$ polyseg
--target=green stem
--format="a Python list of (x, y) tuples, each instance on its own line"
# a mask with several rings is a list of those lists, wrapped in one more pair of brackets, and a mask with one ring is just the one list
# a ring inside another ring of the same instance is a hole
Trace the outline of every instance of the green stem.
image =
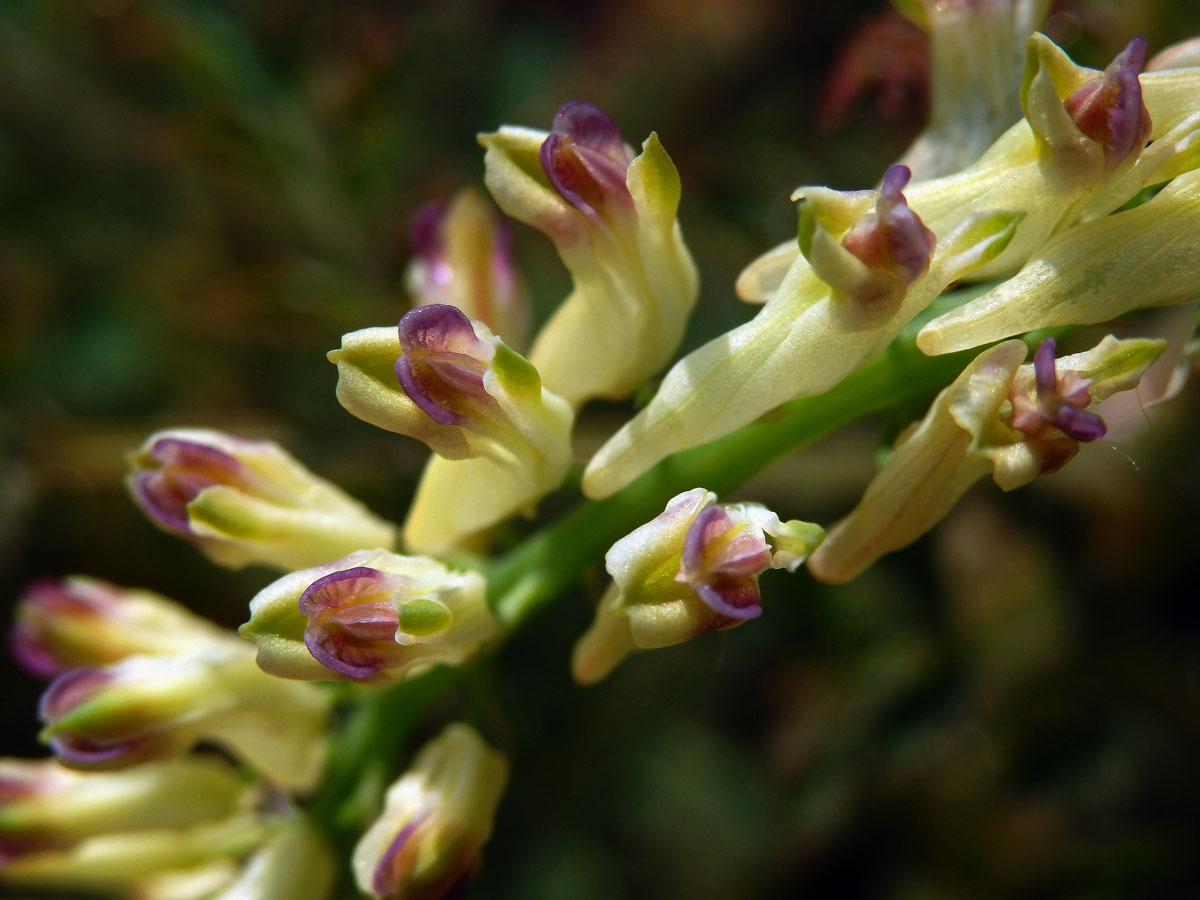
[(489, 569), (489, 586), (495, 611), (509, 631), (519, 627), (524, 620), (569, 587), (622, 536), (659, 513), (669, 497), (694, 487), (705, 487), (719, 494), (734, 488), (773, 461), (852, 421), (888, 408), (922, 398), (947, 384), (982, 348), (930, 358), (917, 351), (912, 340), (917, 322), (882, 355), (822, 395), (799, 399), (784, 405), (769, 421), (758, 421), (714, 442), (672, 456), (616, 494), (601, 501), (585, 501), (561, 519), (528, 539)]

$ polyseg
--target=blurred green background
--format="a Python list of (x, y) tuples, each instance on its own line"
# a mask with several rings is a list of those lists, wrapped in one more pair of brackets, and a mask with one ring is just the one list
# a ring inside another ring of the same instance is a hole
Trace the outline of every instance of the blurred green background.
[[(704, 280), (688, 348), (749, 317), (730, 287), (741, 266), (795, 229), (789, 191), (800, 183), (869, 187), (919, 130), (925, 97), (921, 39), (867, 1), (705, 0), (342, 2), (327, 0), (4, 0), (0, 20), (0, 608), (34, 577), (80, 572), (160, 591), (235, 626), (269, 571), (223, 572), (145, 522), (122, 489), (123, 455), (157, 427), (203, 424), (273, 438), (382, 513), (401, 518), (425, 450), (347, 416), (333, 399), (334, 369), (322, 358), (346, 330), (395, 322), (409, 305), (402, 287), (409, 216), (423, 203), (482, 180), (476, 133), (508, 122), (545, 128), (563, 101), (584, 98), (612, 113), (631, 143), (656, 129), (682, 174), (682, 224)], [(1147, 413), (1139, 435), (1117, 446), (1094, 446), (1059, 476), (1007, 497), (989, 485), (974, 492), (936, 533), (844, 588), (821, 588), (805, 575), (764, 577), (766, 615), (750, 626), (630, 660), (599, 688), (571, 686), (565, 660), (603, 585), (600, 569), (514, 640), (495, 662), (495, 734), (514, 758), (514, 777), (472, 896), (518, 900), (626, 898), (955, 897), (1192, 897), (1200, 895), (1200, 607), (1194, 512), (1200, 505), (1196, 390)], [(870, 474), (881, 423), (871, 421), (781, 463), (743, 491), (788, 516), (829, 522), (848, 509)], [(1080, 1), (1055, 12), (1054, 31), (1078, 60), (1100, 66), (1135, 33), (1148, 36), (1153, 51), (1200, 30), (1197, 4)], [(37, 683), (3, 661), (2, 752), (33, 755)], [(515, 251), (541, 318), (569, 287), (551, 246), (532, 230), (517, 228)], [(584, 417), (580, 447), (594, 443), (623, 411), (601, 406)], [(843, 108), (829, 88), (833, 76), (864, 94)], [(922, 413), (897, 409), (887, 429)]]

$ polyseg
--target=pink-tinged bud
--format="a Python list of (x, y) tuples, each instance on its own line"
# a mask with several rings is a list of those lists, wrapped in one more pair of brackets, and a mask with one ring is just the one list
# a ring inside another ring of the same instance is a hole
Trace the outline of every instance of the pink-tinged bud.
[(444, 554), (462, 546), (512, 514), (531, 511), (542, 496), (561, 485), (571, 462), (570, 431), (574, 416), (567, 402), (544, 388), (537, 368), (494, 336), (483, 323), (470, 320), (455, 306), (436, 304), (409, 311), (396, 329), (370, 328), (344, 335), (341, 348), (328, 354), (339, 370), (337, 398), (353, 415), (385, 429), (423, 441), (438, 455), (427, 466), (404, 528), (404, 545), (418, 553)]
[(251, 619), (240, 632), (259, 646), (258, 665), (276, 676), (312, 680), (396, 681), (437, 664), (459, 664), (470, 658), (499, 633), (499, 627), (486, 603), (484, 579), (475, 572), (455, 573), (432, 559), (401, 556), (383, 551), (363, 551), (331, 564), (294, 573), (265, 588), (251, 603)]
[(45, 579), (32, 585), (18, 603), (10, 638), (14, 656), (25, 669), (40, 677), (53, 678), (71, 669), (106, 665), (135, 654), (173, 654), (186, 652), (198, 643), (223, 639), (221, 630), (172, 601), (148, 591), (124, 589), (103, 581), (82, 577)]
[(911, 171), (904, 165), (893, 165), (885, 172), (874, 211), (861, 218), (843, 237), (842, 245), (870, 268), (890, 275), (901, 285), (906, 286), (928, 271), (930, 260), (937, 242), (935, 235), (908, 206), (902, 191), (911, 178)]
[(633, 200), (626, 183), (626, 175), (634, 155), (623, 141), (616, 121), (596, 107), (583, 101), (572, 101), (563, 105), (555, 115), (551, 131), (541, 146), (540, 163), (551, 185), (560, 196), (595, 224), (601, 225), (605, 211), (617, 208), (633, 211)]
[(835, 295), (853, 299), (865, 312), (886, 318), (904, 298), (908, 287), (927, 273), (938, 240), (909, 207), (902, 191), (912, 176), (906, 165), (892, 165), (887, 171), (877, 192), (839, 192), (821, 188), (806, 189), (800, 196), (798, 240), (800, 249), (817, 276), (835, 290)]
[(233, 814), (248, 798), (250, 791), (236, 768), (217, 758), (196, 757), (161, 763), (149, 763), (116, 773), (79, 773), (50, 760), (22, 760), (0, 759), (0, 871), (8, 859), (72, 846), (84, 838), (105, 833), (143, 829), (183, 827)]
[(757, 576), (771, 566), (771, 553), (761, 532), (746, 521), (736, 521), (724, 507), (713, 505), (702, 509), (689, 528), (685, 540), (676, 581), (691, 588), (702, 601), (717, 613), (736, 620), (755, 618), (761, 614)]
[(45, 725), (42, 735), (65, 766), (89, 770), (119, 769), (146, 760), (180, 757), (202, 740), (217, 743), (279, 783), (296, 788), (309, 787), (320, 771), (330, 698), (314, 686), (292, 683), (267, 675), (256, 666), (252, 647), (232, 638), (226, 643), (201, 646), (188, 656), (131, 656), (107, 668), (77, 669), (60, 676), (44, 693), (38, 712)]
[(364, 546), (392, 546), (396, 530), (328, 482), (311, 473), (275, 443), (249, 440), (210, 429), (176, 429), (151, 436), (141, 449), (130, 455), (129, 489), (156, 525), (188, 539), (217, 563), (236, 569), (254, 562), (291, 569), (323, 562)]
[(1146, 48), (1146, 39), (1137, 36), (1109, 65), (1102, 75), (1091, 80), (1071, 94), (1064, 102), (1064, 107), (1081, 131), (1103, 148), (1107, 167), (1111, 171), (1130, 156), (1140, 153), (1150, 134), (1152, 125), (1149, 113), (1144, 104), (1138, 76), (1142, 69)]
[(587, 684), (600, 680), (633, 650), (658, 648), (680, 643), (705, 632), (730, 628), (762, 614), (757, 576), (770, 567), (793, 571), (821, 541), (824, 532), (817, 526), (795, 520), (784, 523), (773, 513), (756, 504), (717, 504), (715, 495), (700, 487), (671, 498), (662, 514), (614, 544), (606, 556), (606, 567), (615, 583), (601, 601), (593, 625), (576, 645), (571, 664), (576, 681)]
[(398, 327), (401, 355), (395, 362), (395, 373), (403, 391), (419, 408), (440, 425), (464, 425), (472, 415), (479, 416), (481, 406), (495, 416), (495, 403), (484, 387), (483, 377), (495, 354), (494, 345), (478, 338), (469, 319), (458, 308), (447, 305), (429, 305), (412, 310), (401, 319)]
[(1008, 424), (1032, 438), (1042, 436), (1048, 428), (1055, 428), (1076, 441), (1089, 442), (1103, 437), (1106, 432), (1106, 425), (1099, 416), (1083, 411), (1093, 402), (1089, 390), (1091, 382), (1072, 371), (1060, 376), (1056, 370), (1055, 355), (1056, 344), (1053, 338), (1046, 338), (1039, 347), (1033, 361), (1034, 389), (1032, 396), (1017, 383), (1010, 394), (1013, 412)]
[(494, 816), (508, 776), (507, 761), (466, 724), (453, 723), (421, 750), (409, 770), (388, 789), (383, 812), (355, 847), (351, 863), (359, 890), (381, 900), (433, 900), (447, 896), (473, 874), (480, 864), (481, 851), (492, 830)]
[(410, 240), (414, 255), (405, 271), (406, 286), (416, 306), (445, 304), (457, 307), (468, 317), (482, 322), (510, 346), (519, 350), (525, 347), (528, 335), (527, 306), (523, 287), (510, 257), (511, 231), (506, 220), (473, 190), (464, 189), (449, 204), (433, 202), (420, 209), (410, 224)]

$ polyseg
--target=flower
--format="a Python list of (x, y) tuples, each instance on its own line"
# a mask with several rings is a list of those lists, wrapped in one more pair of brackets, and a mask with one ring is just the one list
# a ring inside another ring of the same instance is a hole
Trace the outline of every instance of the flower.
[(217, 758), (196, 757), (144, 764), (119, 772), (85, 773), (74, 771), (53, 760), (0, 759), (0, 868), (16, 857), (71, 847), (86, 838), (107, 833), (164, 828), (181, 828), (232, 815), (250, 796), (247, 784), (234, 767)]
[(625, 144), (613, 119), (592, 105), (575, 100), (558, 109), (550, 133), (507, 125), (478, 139), (485, 148), (486, 185), (507, 215), (541, 230), (552, 239), (573, 280), (574, 289), (536, 338), (530, 356), (548, 388), (576, 407), (591, 398), (619, 399), (628, 396), (669, 362), (679, 344), (698, 293), (698, 277), (675, 218), (681, 192), (678, 174), (655, 133), (650, 135), (637, 155)]
[(571, 460), (570, 431), (574, 415), (566, 401), (544, 389), (537, 370), (479, 322), (473, 322), (454, 306), (434, 305), (412, 310), (401, 319), (398, 329), (371, 328), (344, 335), (341, 349), (328, 354), (339, 370), (337, 399), (354, 415), (377, 426), (422, 440), (442, 459), (431, 459), (404, 527), (404, 542), (409, 548), (426, 553), (444, 552), (514, 513), (528, 509), (564, 479)]
[(154, 434), (129, 458), (131, 469), (127, 481), (130, 492), (156, 526), (190, 540), (214, 562), (234, 569), (256, 562), (289, 569), (323, 562), (364, 546), (392, 546), (396, 529), (334, 486), (314, 475), (273, 442), (254, 441), (209, 429), (175, 429)]
[(469, 659), (499, 633), (499, 626), (487, 605), (484, 579), (476, 572), (453, 572), (435, 560), (377, 551), (361, 551), (327, 565), (292, 573), (263, 589), (250, 603), (251, 619), (239, 631), (258, 646), (258, 663), (266, 672), (286, 678), (313, 680), (396, 681), (437, 664), (459, 664)]
[(42, 697), (38, 713), (46, 725), (41, 735), (65, 766), (89, 770), (118, 769), (140, 762), (180, 757), (201, 741), (215, 741), (268, 777), (294, 789), (307, 789), (320, 774), (324, 758), (323, 736), (328, 720), (331, 698), (317, 687), (287, 682), (264, 673), (255, 665), (253, 649), (230, 635), (228, 642), (197, 646), (190, 654), (174, 656), (130, 656), (108, 667), (73, 669), (54, 680)]
[(50, 679), (70, 669), (106, 665), (136, 654), (170, 655), (188, 653), (196, 644), (225, 639), (222, 630), (172, 601), (150, 591), (125, 589), (96, 579), (78, 576), (61, 579), (44, 579), (30, 586), (17, 604), (10, 638), (14, 656), (31, 674)]
[(432, 900), (443, 897), (472, 875), (480, 860), (481, 850), (491, 833), (495, 812), (507, 781), (508, 765), (503, 756), (488, 746), (475, 730), (462, 723), (453, 723), (422, 748), (409, 769), (387, 791), (384, 810), (353, 849), (352, 866), (359, 890), (382, 900)]
[(575, 681), (586, 685), (603, 679), (630, 651), (671, 646), (708, 631), (729, 628), (762, 614), (757, 576), (770, 567), (794, 571), (823, 538), (820, 527), (796, 520), (784, 523), (773, 513), (758, 504), (717, 504), (715, 495), (701, 487), (674, 496), (660, 515), (615, 543), (606, 556), (606, 568), (615, 581), (598, 606), (595, 622), (577, 644), (571, 661)]
[(458, 308), (468, 317), (482, 322), (510, 346), (518, 349), (525, 346), (528, 328), (528, 310), (523, 290), (509, 256), (510, 229), (473, 189), (463, 189), (447, 204), (436, 202), (425, 205), (413, 218), (410, 231), (414, 255), (406, 270), (406, 284), (416, 306), (447, 304)]
[(1003, 490), (1011, 490), (1062, 467), (1079, 451), (1079, 445), (1104, 436), (1104, 422), (1087, 408), (1117, 392), (1135, 388), (1143, 372), (1166, 347), (1163, 341), (1138, 339), (1120, 340), (1108, 336), (1090, 351), (1055, 360), (1055, 341), (1049, 338), (1040, 345), (1032, 365), (1021, 365), (1027, 351), (1022, 341), (1007, 341), (981, 353), (936, 399), (924, 419), (904, 435), (867, 489), (859, 505), (830, 531), (826, 540), (809, 561), (809, 570), (822, 581), (839, 582), (853, 578), (882, 555), (908, 545), (938, 522), (977, 479), (989, 474)]
[(927, 323), (917, 335), (917, 346), (926, 353), (941, 354), (984, 344), (1023, 332), (1069, 324), (1092, 324), (1110, 321), (1135, 308), (1149, 308), (1189, 303), (1200, 297), (1200, 244), (1192, 238), (1200, 224), (1200, 169), (1176, 177), (1149, 201), (1134, 208), (1079, 225), (1056, 236), (1034, 255), (1018, 274), (979, 297)]
[[(153, 897), (155, 887), (169, 883), (194, 889), (186, 897), (207, 897), (230, 880), (237, 858), (253, 851), (271, 834), (271, 823), (264, 815), (242, 812), (223, 819), (177, 828), (155, 828), (90, 835), (69, 848), (29, 853), (9, 860), (0, 869), (0, 884), (55, 891), (99, 892), (134, 897)], [(175, 892), (158, 895), (164, 898), (181, 896)]]
[[(911, 208), (940, 240), (972, 214), (985, 210), (1006, 210), (1023, 215), (1020, 227), (1004, 250), (964, 275), (973, 281), (1006, 276), (1016, 271), (1050, 236), (1073, 225), (1115, 211), (1146, 187), (1173, 177), (1170, 169), (1184, 135), (1195, 129), (1196, 97), (1200, 90), (1200, 67), (1137, 74), (1145, 45), (1136, 38), (1103, 73), (1076, 65), (1043, 34), (1029, 37), (1026, 72), (1020, 96), (1025, 117), (1002, 134), (977, 160), (957, 172), (913, 183), (905, 194)], [(785, 242), (753, 261), (739, 277), (736, 288), (743, 301), (762, 303), (777, 292), (801, 254), (795, 242)], [(801, 187), (792, 197), (807, 196), (811, 189)], [(1143, 149), (1146, 137), (1153, 142)]]
[(787, 401), (824, 392), (887, 347), (902, 328), (953, 281), (1003, 252), (1022, 219), (1019, 213), (985, 212), (969, 216), (952, 232), (937, 240), (908, 207), (900, 190), (908, 180), (907, 169), (897, 166), (889, 170), (880, 191), (842, 193), (823, 188), (806, 189), (801, 207), (799, 245), (806, 255), (793, 266), (782, 286), (752, 320), (702, 346), (670, 369), (654, 399), (597, 451), (585, 470), (583, 488), (590, 497), (604, 497), (623, 487), (667, 455), (719, 438), (745, 425)]

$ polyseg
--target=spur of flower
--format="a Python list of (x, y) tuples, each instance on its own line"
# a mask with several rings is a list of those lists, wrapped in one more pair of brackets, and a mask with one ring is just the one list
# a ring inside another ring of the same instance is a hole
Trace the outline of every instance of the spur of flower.
[(705, 632), (730, 628), (762, 614), (757, 576), (769, 568), (796, 569), (820, 543), (824, 533), (819, 526), (797, 520), (783, 522), (772, 512), (759, 504), (718, 504), (714, 493), (699, 487), (671, 498), (662, 514), (615, 543), (605, 557), (606, 568), (615, 581), (599, 603), (593, 625), (577, 644), (571, 660), (575, 681), (586, 684), (601, 680), (633, 650), (658, 648), (680, 643)]
[(935, 525), (976, 481), (989, 474), (1002, 490), (1011, 490), (1061, 468), (1075, 456), (1081, 445), (1105, 436), (1105, 422), (1088, 408), (1117, 392), (1136, 388), (1142, 374), (1166, 347), (1163, 341), (1140, 339), (1120, 340), (1108, 336), (1090, 351), (1055, 359), (1056, 343), (1051, 337), (1041, 343), (1031, 365), (1021, 365), (1028, 351), (1023, 341), (1007, 341), (980, 354), (949, 387), (940, 393), (923, 420), (901, 437), (885, 464), (867, 488), (859, 505), (830, 530), (826, 540), (809, 561), (809, 570), (822, 581), (839, 582), (855, 577), (881, 556), (909, 544)]
[(536, 337), (529, 357), (549, 389), (576, 407), (591, 398), (621, 399), (630, 395), (669, 362), (679, 344), (698, 293), (698, 276), (675, 219), (681, 192), (679, 175), (655, 133), (649, 136), (637, 155), (623, 140), (614, 119), (590, 104), (575, 100), (558, 109), (550, 133), (511, 125), (478, 137), (485, 150), (486, 185), (504, 213), (544, 232), (553, 242), (574, 283), (573, 290)]
[(337, 398), (350, 413), (381, 428), (423, 440), (437, 455), (428, 465), (403, 529), (406, 547), (425, 553), (446, 552), (514, 513), (526, 511), (563, 480), (570, 462), (570, 431), (574, 415), (566, 402), (543, 387), (538, 371), (479, 322), (472, 321), (453, 305), (430, 305), (407, 312), (396, 329), (370, 328), (344, 335), (341, 348), (328, 354), (339, 370)]
[(435, 560), (378, 550), (357, 552), (333, 563), (292, 573), (263, 589), (250, 603), (251, 618), (239, 631), (258, 646), (258, 663), (266, 672), (286, 678), (312, 680), (348, 680), (373, 683), (396, 681), (438, 664), (460, 664), (470, 659), (499, 634), (499, 625), (487, 606), (484, 579), (476, 572), (454, 572)]
[(396, 529), (333, 485), (313, 474), (273, 442), (251, 440), (210, 429), (174, 429), (153, 434), (129, 459), (128, 487), (135, 501), (158, 527), (189, 540), (214, 562), (234, 569), (258, 562), (286, 570), (327, 561), (364, 546), (393, 546)]

